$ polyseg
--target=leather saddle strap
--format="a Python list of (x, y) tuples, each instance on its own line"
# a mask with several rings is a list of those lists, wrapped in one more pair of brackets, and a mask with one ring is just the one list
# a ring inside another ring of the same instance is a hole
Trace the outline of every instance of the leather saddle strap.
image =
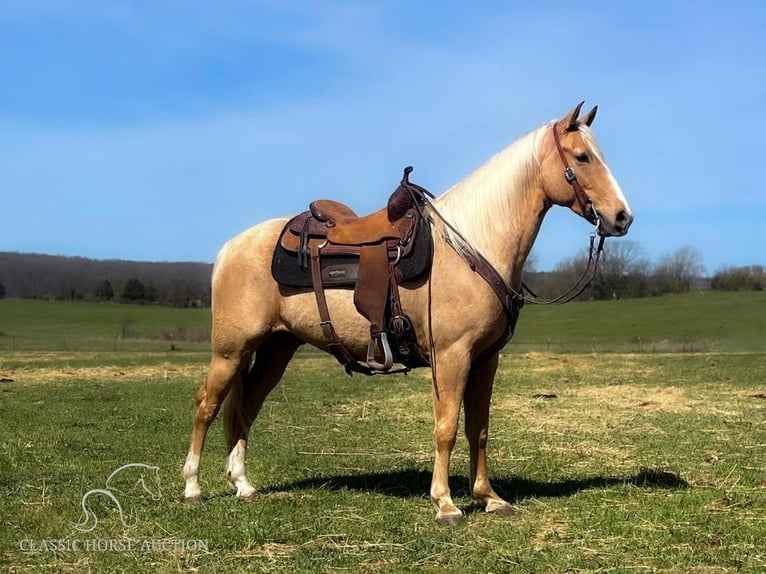
[(356, 361), (338, 336), (332, 323), (322, 281), (319, 244), (315, 242), (310, 245), (312, 281), (320, 317), (320, 324), (329, 350), (348, 373), (357, 372), (367, 375), (373, 374), (372, 369)]
[(393, 263), (389, 263), (389, 277), (390, 283), (389, 287), (390, 307), (392, 320), (391, 323), (391, 328), (396, 339), (397, 344), (405, 340), (405, 334), (400, 321), (396, 320), (403, 316), (403, 312), (396, 275), (396, 270)]
[[(393, 359), (388, 342), (385, 327), (385, 315), (389, 285), (389, 267), (388, 250), (386, 242), (373, 245), (363, 245), (360, 252), (359, 269), (359, 276), (354, 293), (354, 303), (359, 313), (370, 321), (370, 335), (371, 339), (368, 351), (367, 362), (369, 366), (377, 370), (387, 371), (391, 368)], [(384, 353), (384, 362), (380, 363), (375, 357), (378, 348)]]
[(384, 242), (376, 245), (362, 245), (359, 262), (359, 277), (354, 294), (354, 302), (357, 309), (371, 324), (377, 333), (383, 328), (389, 279), (388, 275), (389, 263), (387, 246)]
[[(389, 295), (391, 315), (390, 322), (390, 329), (394, 335), (399, 355), (408, 359), (402, 361), (406, 366), (412, 362), (416, 362), (421, 365), (430, 366), (431, 362), (422, 352), (418, 346), (417, 342), (410, 319), (404, 313), (401, 301), (396, 271), (394, 264), (390, 262), (389, 267), (390, 286), (389, 289)], [(404, 372), (408, 372), (410, 367), (405, 367)]]

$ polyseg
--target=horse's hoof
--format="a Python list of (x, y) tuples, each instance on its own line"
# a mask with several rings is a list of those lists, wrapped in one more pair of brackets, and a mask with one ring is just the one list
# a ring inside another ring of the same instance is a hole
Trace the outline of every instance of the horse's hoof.
[(237, 498), (245, 502), (252, 502), (257, 496), (257, 491), (253, 491), (252, 493), (244, 494), (237, 494)]
[(464, 521), (465, 517), (462, 513), (460, 514), (453, 514), (441, 516), (437, 515), (436, 520), (437, 524), (441, 526), (455, 526), (459, 524)]
[(182, 495), (179, 501), (185, 504), (193, 505), (201, 503), (202, 499), (200, 495), (197, 495), (189, 497)]
[(505, 503), (497, 505), (491, 508), (487, 507), (486, 512), (497, 516), (508, 517), (515, 515), (515, 511), (510, 504)]

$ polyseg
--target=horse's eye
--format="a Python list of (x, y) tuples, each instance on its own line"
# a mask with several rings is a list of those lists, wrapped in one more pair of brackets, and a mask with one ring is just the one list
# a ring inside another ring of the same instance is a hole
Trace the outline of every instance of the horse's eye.
[(589, 163), (590, 159), (587, 153), (581, 153), (576, 155), (575, 154), (575, 158), (578, 163)]

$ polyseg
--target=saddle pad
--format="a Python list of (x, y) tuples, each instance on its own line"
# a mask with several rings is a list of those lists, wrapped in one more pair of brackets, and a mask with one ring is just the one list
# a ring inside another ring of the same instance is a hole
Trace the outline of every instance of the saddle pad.
[[(430, 227), (427, 222), (419, 219), (414, 237), (412, 249), (402, 257), (396, 266), (398, 282), (405, 281), (417, 278), (429, 270), (432, 261), (433, 243)], [(288, 232), (287, 225), (281, 233), (273, 254), (271, 270), (273, 278), (283, 286), (299, 288), (313, 288), (310, 265), (305, 269), (300, 266), (298, 253), (286, 250), (282, 245), (282, 235)], [(326, 255), (321, 257), (321, 264), (323, 283), (326, 288), (354, 286), (358, 278), (358, 256), (348, 255)]]

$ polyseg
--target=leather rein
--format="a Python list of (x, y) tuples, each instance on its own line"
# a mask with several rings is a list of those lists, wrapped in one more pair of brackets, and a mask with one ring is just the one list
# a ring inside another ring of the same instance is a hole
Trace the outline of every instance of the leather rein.
[[(501, 302), (507, 318), (505, 333), (476, 359), (476, 363), (501, 350), (512, 336), (519, 313), (525, 303), (544, 305), (568, 303), (582, 294), (595, 278), (603, 248), (605, 237), (601, 236), (596, 248), (595, 240), (600, 224), (600, 219), (592, 201), (578, 181), (573, 167), (568, 164), (557, 132), (558, 122), (553, 127), (553, 137), (564, 168), (564, 177), (572, 187), (584, 217), (595, 226), (589, 237), (589, 253), (587, 266), (584, 272), (572, 287), (555, 298), (549, 299), (541, 298), (522, 281), (520, 290), (509, 286), (490, 262), (466, 240), (464, 236), (437, 210), (433, 202), (435, 196), (422, 187), (407, 181), (406, 176), (412, 170), (411, 166), (405, 169), (405, 179), (401, 182), (411, 195), (420, 218), (433, 224), (433, 216), (439, 219), (450, 232), (451, 236), (443, 234), (444, 239), (469, 266), (472, 270), (481, 276), (490, 287)], [(428, 331), (430, 350), (430, 365), (434, 372), (434, 381), (436, 376), (431, 313), (431, 276), (429, 271), (428, 285), (429, 290), (428, 302)], [(430, 213), (426, 214), (426, 205)]]

